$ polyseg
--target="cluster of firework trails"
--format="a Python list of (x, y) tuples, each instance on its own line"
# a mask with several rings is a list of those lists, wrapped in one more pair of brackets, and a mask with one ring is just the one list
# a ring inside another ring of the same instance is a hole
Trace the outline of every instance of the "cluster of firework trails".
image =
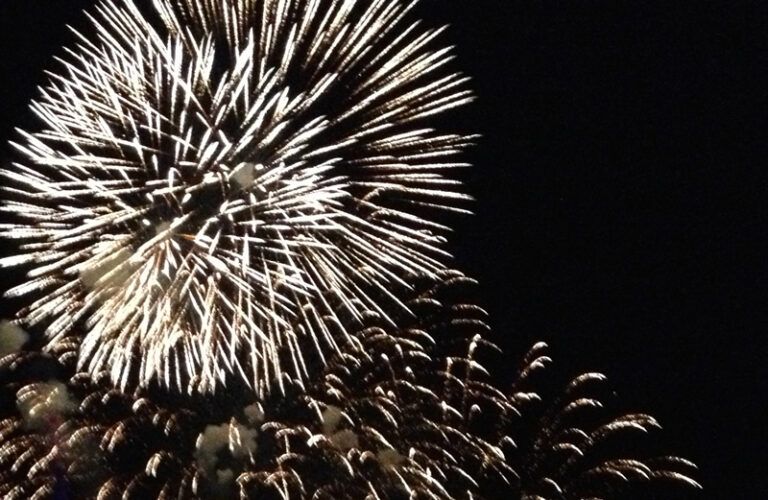
[(0, 497), (5, 498), (280, 498), (284, 499), (515, 498), (613, 498), (635, 493), (697, 487), (689, 461), (641, 447), (614, 446), (659, 427), (652, 416), (604, 409), (603, 375), (586, 372), (556, 387), (545, 382), (546, 346), (538, 343), (524, 357), (514, 378), (495, 377), (485, 366), (505, 361), (493, 342), (471, 278), (447, 268), (445, 212), (467, 212), (467, 198), (453, 174), (475, 136), (438, 130), (434, 117), (473, 100), (465, 76), (451, 69), (452, 52), (439, 43), (442, 30), (423, 27), (406, 0), (156, 0), (140, 7), (132, 0), (101, 0), (90, 13), (90, 27), (78, 35), (32, 107), (41, 128), (17, 133), (18, 162), (3, 168), (2, 236), (16, 247), (0, 266), (23, 269), (26, 279), (5, 293), (26, 303), (15, 319), (0, 324)]

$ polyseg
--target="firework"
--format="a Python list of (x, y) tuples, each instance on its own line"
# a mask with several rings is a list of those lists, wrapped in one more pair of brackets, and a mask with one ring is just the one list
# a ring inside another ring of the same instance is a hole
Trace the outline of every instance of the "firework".
[[(603, 408), (599, 374), (585, 373), (554, 392), (542, 387), (539, 373), (550, 361), (542, 343), (531, 348), (514, 380), (494, 379), (491, 367), (504, 362), (488, 335), (486, 313), (473, 301), (475, 281), (444, 266), (442, 211), (463, 211), (458, 183), (446, 174), (463, 165), (455, 157), (475, 138), (432, 130), (431, 117), (472, 100), (464, 77), (447, 68), (451, 50), (433, 46), (441, 30), (428, 30), (409, 20), (414, 3), (396, 0), (155, 0), (148, 16), (131, 0), (101, 0), (91, 16), (93, 35), (80, 36), (32, 108), (44, 125), (38, 132), (19, 131), (23, 162), (0, 171), (7, 181), (0, 236), (17, 240), (19, 253), (0, 261), (0, 266), (25, 266), (27, 280), (6, 294), (33, 297), (15, 321), (0, 323), (0, 495), (4, 498), (136, 498), (383, 499), (605, 498), (667, 485), (697, 487), (687, 460), (609, 446), (659, 428), (652, 416)], [(45, 335), (27, 335), (22, 326), (45, 326)]]
[(662, 428), (657, 420), (646, 413), (625, 413), (611, 410), (614, 397), (603, 394), (606, 377), (602, 373), (590, 372), (576, 376), (562, 388), (548, 389), (546, 384), (536, 379), (552, 361), (546, 354), (547, 344), (539, 343), (532, 347), (524, 358), (513, 384), (509, 400), (519, 411), (522, 417), (514, 433), (515, 452), (510, 454), (512, 467), (519, 472), (519, 496), (524, 499), (553, 498), (577, 499), (586, 498), (653, 498), (665, 491), (676, 496), (687, 489), (701, 489), (700, 485), (690, 477), (697, 471), (695, 464), (678, 456), (654, 454), (647, 435)]
[(463, 76), (446, 68), (451, 50), (433, 45), (441, 29), (428, 30), (407, 19), (414, 2), (311, 0), (154, 1), (154, 12), (147, 17), (132, 0), (100, 1), (91, 19), (94, 35), (80, 36), (32, 108), (44, 125), (38, 132), (21, 131), (17, 146), (25, 162), (0, 171), (9, 183), (2, 209), (14, 222), (3, 224), (0, 236), (18, 241), (19, 253), (0, 262), (0, 266), (26, 266), (28, 279), (5, 295), (34, 297), (34, 302), (19, 314), (26, 325), (43, 325), (50, 346), (83, 325), (78, 365), (94, 375), (107, 371), (113, 384), (126, 390), (156, 382), (183, 392), (212, 392), (235, 379), (243, 380), (260, 396), (292, 379), (305, 380), (349, 339), (368, 308), (390, 318), (404, 308), (399, 296), (416, 276), (432, 276), (442, 268), (444, 226), (433, 220), (436, 211), (461, 211), (463, 196), (446, 173), (463, 165), (454, 158), (474, 137), (433, 131), (429, 117), (470, 101)]
[[(438, 281), (422, 282), (405, 302), (417, 315), (397, 330), (378, 313), (369, 311), (362, 329), (353, 336), (358, 346), (330, 358), (325, 375), (306, 387), (287, 386), (285, 396), (273, 395), (260, 402), (250, 399), (248, 386), (232, 387), (226, 394), (181, 396), (140, 388), (131, 396), (113, 388), (108, 376), (93, 380), (86, 374), (72, 376), (64, 383), (50, 381), (51, 368), (43, 373), (30, 365), (55, 362), (61, 374), (74, 369), (75, 359), (67, 354), (73, 346), (61, 346), (62, 362), (42, 354), (20, 353), (6, 357), (0, 364), (3, 387), (14, 387), (16, 404), (5, 405), (0, 413), (0, 469), (0, 493), (7, 498), (45, 498), (58, 488), (78, 498), (265, 498), (286, 499), (433, 498), (437, 499), (550, 498), (617, 498), (633, 491), (660, 491), (665, 486), (698, 486), (689, 477), (692, 465), (677, 457), (648, 458), (642, 451), (629, 456), (601, 448), (601, 442), (612, 438), (627, 443), (635, 432), (642, 434), (659, 426), (651, 416), (640, 414), (615, 414), (600, 408), (593, 385), (604, 377), (594, 374), (580, 375), (551, 399), (536, 375), (550, 362), (539, 343), (525, 357), (509, 391), (502, 390), (484, 366), (499, 356), (496, 347), (481, 339), (486, 330), (485, 313), (470, 300), (475, 283), (457, 272), (444, 272)], [(29, 415), (37, 407), (38, 417)]]

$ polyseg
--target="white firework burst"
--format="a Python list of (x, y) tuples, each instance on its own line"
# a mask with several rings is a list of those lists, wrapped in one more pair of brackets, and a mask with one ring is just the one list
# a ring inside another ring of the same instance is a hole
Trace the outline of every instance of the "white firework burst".
[(102, 0), (91, 18), (95, 36), (81, 36), (32, 108), (44, 127), (33, 133), (22, 131), (16, 147), (26, 159), (0, 172), (9, 183), (2, 210), (15, 220), (2, 226), (1, 237), (19, 240), (19, 253), (0, 262), (1, 267), (24, 265), (29, 269), (27, 281), (7, 292), (7, 296), (33, 295), (36, 300), (19, 314), (27, 325), (43, 324), (50, 345), (84, 325), (78, 365), (94, 374), (108, 369), (112, 382), (121, 388), (159, 384), (185, 391), (210, 393), (237, 376), (261, 396), (286, 378), (305, 380), (312, 375), (311, 367), (349, 341), (350, 322), (368, 308), (385, 315), (406, 307), (396, 298), (415, 276), (431, 276), (442, 268), (444, 227), (430, 216), (433, 210), (460, 210), (465, 197), (445, 172), (463, 165), (454, 156), (473, 141), (473, 136), (441, 133), (430, 128), (428, 117), (471, 101), (465, 77), (444, 67), (452, 59), (449, 48), (431, 48), (442, 29), (427, 30), (407, 20), (415, 2), (382, 0), (154, 0), (154, 16), (146, 16), (132, 0)]

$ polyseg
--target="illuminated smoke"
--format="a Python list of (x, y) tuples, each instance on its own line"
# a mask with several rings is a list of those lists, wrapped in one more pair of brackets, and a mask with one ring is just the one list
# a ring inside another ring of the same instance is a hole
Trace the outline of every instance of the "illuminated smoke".
[(17, 352), (24, 346), (29, 339), (29, 335), (21, 328), (15, 324), (7, 320), (0, 320), (0, 357)]

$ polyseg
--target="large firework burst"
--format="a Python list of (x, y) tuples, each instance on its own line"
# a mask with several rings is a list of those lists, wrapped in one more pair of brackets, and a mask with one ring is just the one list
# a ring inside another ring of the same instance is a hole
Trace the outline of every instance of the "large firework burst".
[(74, 325), (85, 325), (78, 363), (93, 375), (107, 370), (114, 385), (129, 389), (156, 381), (185, 392), (210, 392), (238, 377), (260, 395), (288, 379), (304, 379), (344, 344), (367, 308), (388, 317), (404, 307), (398, 296), (415, 276), (432, 275), (441, 268), (443, 226), (431, 219), (431, 210), (461, 210), (454, 205), (465, 197), (443, 173), (461, 165), (453, 158), (473, 137), (435, 132), (427, 118), (471, 100), (462, 75), (445, 69), (451, 51), (432, 47), (441, 30), (427, 30), (406, 19), (415, 2), (316, 0), (153, 0), (154, 12), (147, 17), (132, 0), (102, 0), (91, 19), (96, 36), (81, 36), (32, 108), (45, 125), (39, 132), (23, 132), (16, 146), (25, 156), (24, 163), (0, 171), (11, 184), (2, 210), (16, 219), (0, 235), (20, 241), (19, 254), (1, 261), (0, 266), (27, 265), (29, 280), (7, 292), (9, 296), (30, 294), (37, 299), (20, 314), (26, 324), (44, 324), (49, 347), (72, 332)]
[(603, 445), (613, 438), (625, 443), (658, 427), (654, 418), (644, 414), (613, 414), (601, 407), (596, 386), (604, 377), (593, 373), (579, 375), (551, 398), (536, 377), (550, 361), (539, 343), (525, 357), (509, 391), (500, 389), (483, 366), (499, 352), (481, 337), (486, 331), (484, 311), (466, 300), (475, 284), (459, 273), (447, 272), (437, 281), (425, 281), (404, 301), (417, 315), (398, 329), (374, 311), (368, 312), (362, 329), (354, 335), (357, 347), (332, 356), (324, 376), (305, 387), (288, 386), (285, 397), (273, 395), (257, 403), (246, 386), (232, 387), (224, 394), (173, 397), (151, 389), (137, 389), (131, 396), (113, 388), (107, 374), (95, 380), (84, 374), (73, 375), (76, 346), (63, 341), (53, 356), (30, 352), (13, 353), (0, 360), (0, 378), (10, 401), (0, 415), (0, 494), (9, 499), (46, 498), (58, 489), (77, 498), (168, 498), (385, 499), (416, 498), (451, 499), (535, 498), (542, 499), (620, 498), (629, 493), (697, 485), (688, 476), (693, 466), (681, 458), (617, 450)]

